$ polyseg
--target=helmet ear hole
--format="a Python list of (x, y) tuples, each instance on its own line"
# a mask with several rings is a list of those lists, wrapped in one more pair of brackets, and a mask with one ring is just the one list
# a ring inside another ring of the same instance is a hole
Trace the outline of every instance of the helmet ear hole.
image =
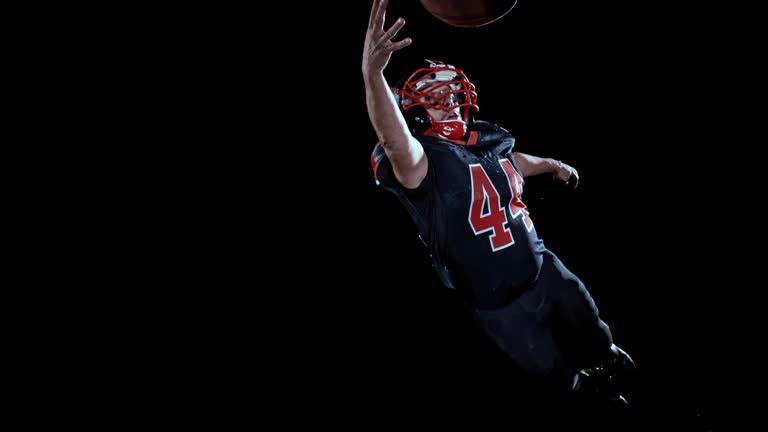
[(419, 135), (425, 132), (431, 125), (427, 111), (422, 106), (417, 106), (408, 110), (404, 110), (403, 112), (408, 128), (413, 135)]
[(415, 136), (420, 135), (430, 128), (431, 124), (427, 111), (421, 106), (414, 106), (408, 109), (404, 109), (402, 91), (407, 80), (406, 76), (397, 82), (393, 88), (391, 88), (396, 102), (406, 121), (409, 131)]

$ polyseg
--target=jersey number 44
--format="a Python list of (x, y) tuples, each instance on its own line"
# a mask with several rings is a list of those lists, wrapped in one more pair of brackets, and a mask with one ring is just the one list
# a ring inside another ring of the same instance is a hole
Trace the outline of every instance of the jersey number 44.
[(469, 211), (468, 221), (475, 234), (478, 235), (491, 232), (489, 239), (493, 252), (498, 251), (513, 245), (515, 241), (508, 227), (509, 222), (506, 210), (508, 208), (512, 219), (522, 217), (526, 228), (530, 232), (533, 227), (528, 211), (521, 198), (523, 179), (507, 158), (497, 160), (504, 172), (511, 195), (509, 202), (502, 205), (499, 193), (481, 164), (469, 164), (472, 190), (472, 200)]

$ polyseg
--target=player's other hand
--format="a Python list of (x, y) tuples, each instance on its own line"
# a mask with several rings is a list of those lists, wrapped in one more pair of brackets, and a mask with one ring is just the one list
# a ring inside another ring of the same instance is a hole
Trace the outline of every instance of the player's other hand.
[(571, 187), (575, 189), (578, 185), (579, 180), (579, 176), (577, 170), (571, 166), (562, 162), (558, 161), (558, 166), (553, 173), (553, 178), (557, 181)]
[(388, 0), (374, 0), (372, 8), (368, 28), (366, 34), (362, 65), (363, 73), (373, 73), (383, 71), (390, 59), (393, 52), (401, 49), (411, 44), (412, 40), (407, 38), (395, 42), (391, 41), (405, 24), (405, 19), (399, 18), (386, 32), (384, 28), (385, 14)]

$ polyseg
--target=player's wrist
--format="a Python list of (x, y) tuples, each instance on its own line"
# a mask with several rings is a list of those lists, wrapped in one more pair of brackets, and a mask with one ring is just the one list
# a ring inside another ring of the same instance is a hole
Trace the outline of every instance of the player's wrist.
[(556, 174), (564, 168), (563, 163), (559, 160), (555, 159), (551, 159), (550, 158), (552, 166), (552, 170), (551, 168), (552, 173)]

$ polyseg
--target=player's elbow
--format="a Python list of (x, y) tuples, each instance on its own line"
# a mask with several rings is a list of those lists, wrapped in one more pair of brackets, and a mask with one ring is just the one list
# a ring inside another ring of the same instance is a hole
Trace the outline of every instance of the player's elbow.
[(409, 141), (408, 137), (379, 136), (379, 140), (382, 146), (386, 151), (396, 153), (401, 153), (407, 151), (409, 146)]
[(390, 159), (392, 163), (393, 168), (396, 179), (405, 187), (409, 189), (415, 189), (420, 186), (426, 176), (428, 169), (428, 161), (425, 154), (422, 151), (419, 155), (409, 154), (399, 158), (395, 157)]
[(426, 165), (422, 166), (417, 166), (399, 170), (397, 169), (394, 170), (395, 177), (402, 186), (408, 189), (416, 189), (419, 187), (426, 177), (427, 172)]

